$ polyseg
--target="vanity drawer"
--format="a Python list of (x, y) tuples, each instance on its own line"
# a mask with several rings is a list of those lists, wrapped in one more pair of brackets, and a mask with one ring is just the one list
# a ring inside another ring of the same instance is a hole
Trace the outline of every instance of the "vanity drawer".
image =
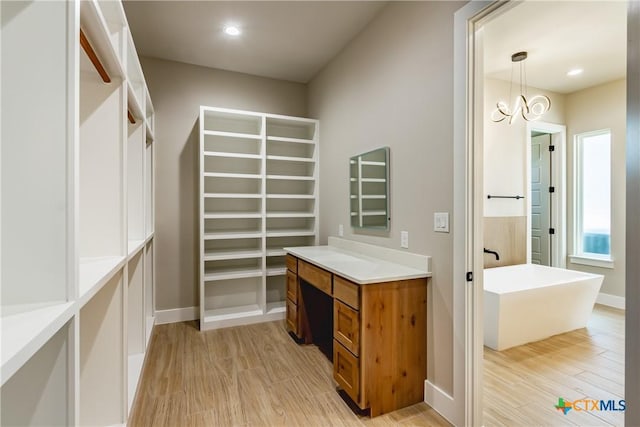
[(286, 276), (287, 276), (287, 298), (295, 304), (299, 303), (298, 302), (298, 292), (297, 275), (288, 269)]
[(298, 260), (298, 275), (299, 277), (327, 294), (332, 295), (332, 274), (329, 272), (319, 268), (302, 260)]
[(288, 270), (294, 273), (297, 273), (297, 267), (298, 259), (295, 257), (291, 255), (287, 254), (286, 257), (286, 266)]
[(359, 285), (342, 278), (341, 276), (334, 275), (333, 289), (333, 293), (334, 297), (338, 299), (357, 310), (360, 308), (359, 289)]
[(360, 382), (359, 359), (352, 354), (338, 342), (334, 340), (333, 351), (333, 365), (334, 379), (343, 390), (359, 405)]
[(286, 322), (289, 330), (297, 336), (299, 336), (298, 324), (298, 320), (297, 305), (292, 302), (291, 300), (287, 299), (286, 304)]
[(357, 356), (359, 355), (360, 339), (360, 325), (359, 312), (346, 305), (339, 301), (334, 299), (334, 326), (333, 337), (352, 353)]

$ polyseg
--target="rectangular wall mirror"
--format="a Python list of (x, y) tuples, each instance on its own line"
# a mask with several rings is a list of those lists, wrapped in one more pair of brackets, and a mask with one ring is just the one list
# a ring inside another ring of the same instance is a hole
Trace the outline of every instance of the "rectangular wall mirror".
[(390, 218), (389, 209), (389, 147), (384, 147), (365, 153), (350, 158), (350, 211), (352, 227), (357, 228), (388, 230)]

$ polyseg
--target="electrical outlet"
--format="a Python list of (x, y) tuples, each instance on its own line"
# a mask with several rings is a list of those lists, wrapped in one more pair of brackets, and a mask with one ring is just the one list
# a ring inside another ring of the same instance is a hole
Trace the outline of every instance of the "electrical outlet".
[(434, 231), (448, 233), (449, 231), (449, 212), (435, 212), (434, 215)]
[(409, 248), (409, 238), (408, 231), (401, 231), (401, 243), (400, 243), (402, 248)]
[(338, 233), (339, 237), (343, 237), (344, 235), (344, 228), (343, 224), (339, 224), (338, 231)]

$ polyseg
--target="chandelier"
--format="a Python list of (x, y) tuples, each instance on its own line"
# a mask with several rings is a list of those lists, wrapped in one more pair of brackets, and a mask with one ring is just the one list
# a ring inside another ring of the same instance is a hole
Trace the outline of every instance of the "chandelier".
[(519, 115), (526, 121), (532, 121), (537, 120), (545, 113), (550, 110), (551, 102), (547, 96), (543, 95), (536, 95), (527, 99), (527, 92), (526, 70), (524, 62), (528, 55), (526, 51), (514, 53), (511, 57), (512, 65), (510, 84), (509, 99), (512, 99), (513, 79), (514, 69), (515, 63), (519, 63), (520, 94), (515, 99), (513, 107), (510, 107), (505, 101), (497, 101), (496, 108), (491, 115), (492, 122), (500, 122), (507, 120), (508, 124), (512, 124)]

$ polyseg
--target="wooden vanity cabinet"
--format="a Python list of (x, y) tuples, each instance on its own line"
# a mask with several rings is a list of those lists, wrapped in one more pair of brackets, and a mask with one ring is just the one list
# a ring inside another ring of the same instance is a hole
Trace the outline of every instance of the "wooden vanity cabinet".
[[(362, 409), (369, 408), (372, 417), (402, 408), (423, 401), (424, 383), (426, 379), (427, 353), (426, 343), (427, 289), (427, 278), (393, 281), (360, 285), (303, 260), (297, 260), (296, 291), (299, 296), (301, 286), (312, 285), (333, 297), (333, 376), (339, 387)], [(299, 298), (295, 305), (290, 298), (287, 303), (287, 324), (290, 331), (302, 342), (310, 342), (301, 326), (308, 323), (304, 302)], [(287, 254), (287, 265), (294, 262), (295, 257)], [(289, 284), (287, 294), (289, 299)]]
[(287, 294), (286, 307), (286, 321), (288, 330), (297, 338), (300, 338), (300, 327), (298, 313), (298, 303), (299, 285), (297, 273), (297, 258), (287, 255), (286, 260), (287, 269), (286, 274)]

